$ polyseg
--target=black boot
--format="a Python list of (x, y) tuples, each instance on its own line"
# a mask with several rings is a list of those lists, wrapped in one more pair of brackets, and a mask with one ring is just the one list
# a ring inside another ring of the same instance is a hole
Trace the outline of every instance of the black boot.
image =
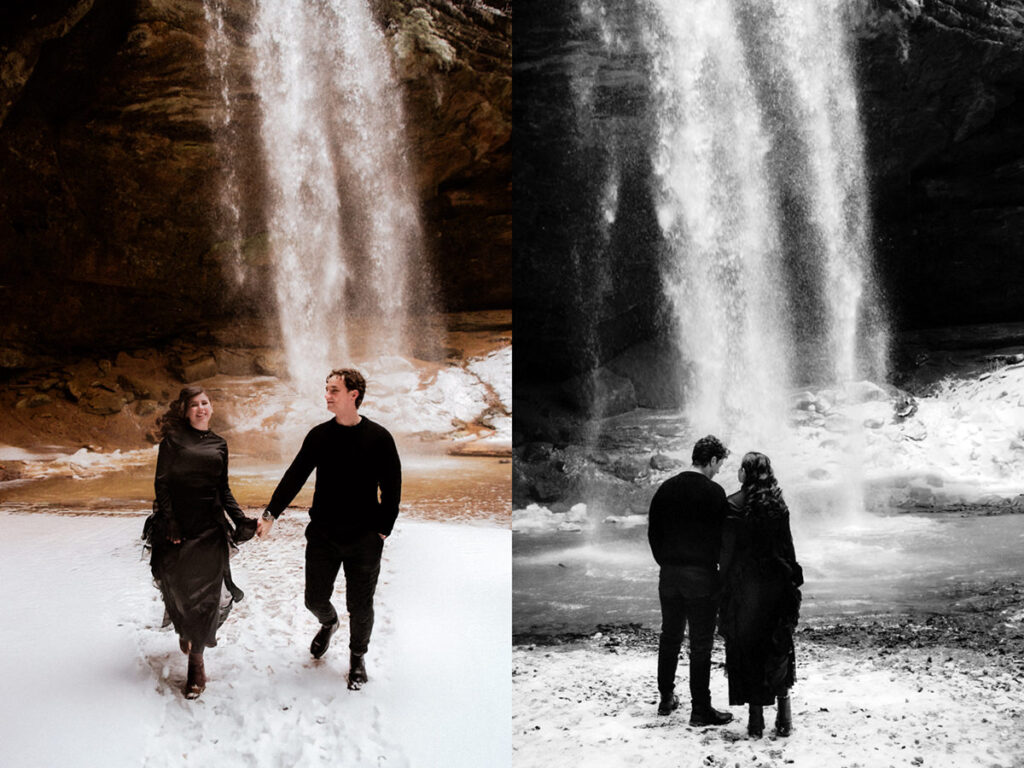
[(340, 623), (337, 619), (331, 624), (323, 624), (311, 642), (310, 651), (315, 660), (321, 658), (327, 650), (330, 644), (331, 638), (338, 628)]
[(690, 725), (698, 727), (709, 726), (717, 726), (726, 724), (732, 721), (733, 717), (732, 713), (715, 710), (710, 704), (702, 705), (693, 704), (691, 710)]
[(777, 737), (787, 737), (791, 735), (792, 731), (792, 720), (790, 699), (788, 695), (778, 697), (777, 702), (777, 715), (775, 725), (775, 732)]
[(348, 681), (348, 687), (352, 690), (358, 690), (368, 679), (363, 655), (352, 653), (350, 656), (350, 669)]
[(764, 726), (763, 707), (760, 705), (749, 704), (748, 726), (747, 727), (748, 735), (754, 738), (759, 738), (763, 736)]
[(660, 716), (668, 715), (679, 707), (679, 700), (677, 696), (671, 693), (667, 694), (662, 694), (660, 700), (657, 711)]

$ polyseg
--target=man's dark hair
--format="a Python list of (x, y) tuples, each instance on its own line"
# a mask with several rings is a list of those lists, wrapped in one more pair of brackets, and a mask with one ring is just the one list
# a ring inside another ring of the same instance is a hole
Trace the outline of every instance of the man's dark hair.
[(360, 406), (364, 396), (366, 387), (366, 381), (362, 374), (356, 369), (335, 369), (330, 372), (326, 379), (327, 382), (332, 378), (336, 377), (341, 378), (344, 383), (345, 388), (350, 391), (358, 391), (358, 395), (355, 401), (356, 409)]
[(723, 443), (716, 437), (712, 435), (707, 435), (696, 442), (693, 449), (692, 456), (692, 462), (694, 466), (703, 467), (707, 466), (712, 459), (724, 459), (728, 456), (729, 452)]

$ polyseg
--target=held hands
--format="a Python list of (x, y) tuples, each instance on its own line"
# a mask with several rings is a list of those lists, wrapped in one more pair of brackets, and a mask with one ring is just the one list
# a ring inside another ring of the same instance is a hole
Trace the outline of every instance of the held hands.
[[(274, 517), (261, 517), (257, 523), (256, 535), (259, 539), (269, 535), (274, 522)], [(387, 540), (387, 535), (378, 532), (378, 535), (382, 541)]]

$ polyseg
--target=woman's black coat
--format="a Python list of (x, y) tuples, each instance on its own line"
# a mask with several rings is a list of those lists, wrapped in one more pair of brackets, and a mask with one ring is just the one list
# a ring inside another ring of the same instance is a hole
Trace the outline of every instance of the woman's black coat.
[(799, 616), (801, 596), (799, 587), (803, 582), (802, 570), (796, 559), (789, 521), (789, 512), (780, 496), (772, 505), (747, 504), (746, 493), (742, 490), (729, 497), (730, 514), (725, 523), (721, 564), (723, 583), (719, 630), (725, 640), (730, 705), (750, 704), (767, 705), (774, 703), (775, 697), (786, 693), (795, 680), (795, 657), (793, 635)]
[(229, 548), (232, 543), (248, 540), (255, 533), (256, 521), (245, 516), (231, 493), (228, 483), (228, 454), (226, 442), (215, 433), (186, 427), (162, 439), (159, 449), (155, 481), (156, 500), (150, 538), (152, 547), (151, 568), (163, 595), (167, 612), (180, 636), (198, 649), (216, 644), (216, 630), (227, 613), (220, 610), (222, 584), (230, 581)]

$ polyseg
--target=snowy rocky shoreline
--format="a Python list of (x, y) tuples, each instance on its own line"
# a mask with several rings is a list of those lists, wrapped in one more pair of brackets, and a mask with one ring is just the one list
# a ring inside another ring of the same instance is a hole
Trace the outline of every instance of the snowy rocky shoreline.
[[(811, 621), (797, 630), (798, 680), (793, 692), (795, 730), (791, 738), (748, 739), (745, 730), (745, 707), (730, 707), (736, 719), (723, 729), (689, 727), (685, 707), (668, 717), (656, 716), (656, 632), (638, 627), (605, 627), (591, 636), (518, 637), (513, 652), (513, 752), (516, 766), (543, 766), (564, 759), (590, 765), (695, 766), (826, 766), (837, 768), (872, 768), (902, 766), (1017, 768), (1024, 763), (1024, 706), (1019, 695), (1024, 678), (1021, 584), (1014, 582), (975, 596), (987, 609), (936, 616), (890, 615)], [(723, 651), (719, 639), (715, 647), (712, 693), (717, 707), (727, 706)], [(685, 664), (678, 685), (685, 693)]]

